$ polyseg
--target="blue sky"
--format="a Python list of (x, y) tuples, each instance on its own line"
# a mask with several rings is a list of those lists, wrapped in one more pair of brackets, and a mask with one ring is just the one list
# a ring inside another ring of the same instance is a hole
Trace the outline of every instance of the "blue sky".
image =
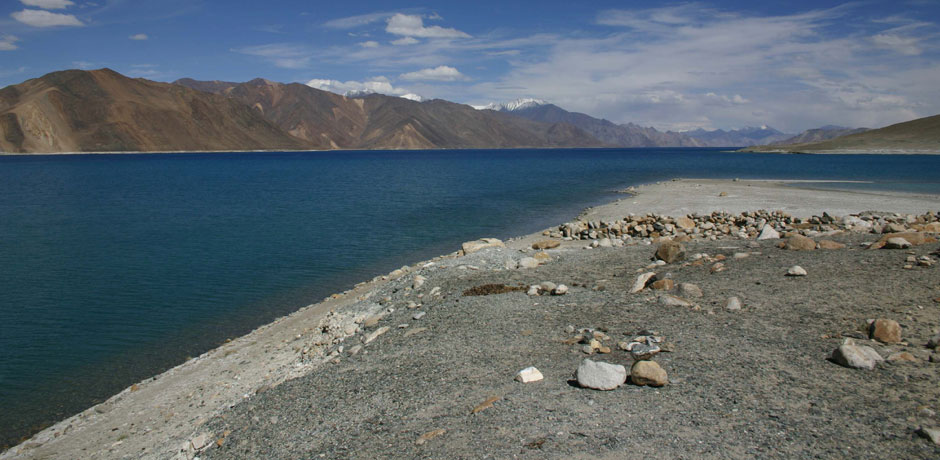
[(940, 113), (940, 0), (835, 2), (821, 1), (725, 1), (672, 3), (641, 1), (444, 2), (437, 4), (382, 2), (151, 0), (4, 0), (0, 6), (0, 87), (62, 69), (108, 67), (130, 76), (168, 82), (183, 77), (239, 81), (260, 77), (283, 82), (299, 82), (341, 93), (363, 88), (394, 95), (416, 94), (476, 105), (530, 96), (619, 123), (632, 122), (661, 129), (730, 128), (767, 124), (790, 133), (827, 124), (874, 127)]

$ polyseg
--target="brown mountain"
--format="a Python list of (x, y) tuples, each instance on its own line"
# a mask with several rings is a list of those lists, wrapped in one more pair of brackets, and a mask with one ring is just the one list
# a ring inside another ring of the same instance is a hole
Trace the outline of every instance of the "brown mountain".
[(125, 77), (109, 69), (91, 71), (70, 70), (52, 73), (0, 90), (0, 151), (23, 153), (126, 151), (195, 151), (218, 150), (294, 149), (306, 148), (306, 143), (289, 135), (254, 110), (232, 99), (175, 85)]
[(257, 109), (286, 132), (310, 142), (313, 148), (410, 149), (450, 148), (584, 147), (607, 146), (586, 132), (567, 123), (542, 123), (507, 114), (477, 110), (469, 106), (441, 100), (419, 102), (375, 93), (364, 97), (347, 97), (295, 83), (285, 84), (259, 79), (231, 86), (217, 85), (213, 82), (202, 82), (186, 79), (175, 83), (195, 88), (213, 87), (213, 92), (230, 97)]
[(897, 124), (882, 128), (844, 136), (820, 142), (806, 143), (781, 146), (764, 146), (745, 149), (745, 151), (805, 153), (918, 153), (940, 154), (940, 114)]

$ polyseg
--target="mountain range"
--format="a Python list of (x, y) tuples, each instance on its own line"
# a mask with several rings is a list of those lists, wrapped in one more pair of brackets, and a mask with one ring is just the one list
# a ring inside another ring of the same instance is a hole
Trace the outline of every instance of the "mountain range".
[(297, 83), (286, 84), (259, 79), (243, 82), (181, 80), (165, 83), (126, 77), (107, 68), (93, 71), (71, 70), (56, 72), (0, 89), (0, 152), (21, 153), (167, 151), (368, 149), (641, 147), (735, 147), (766, 144), (780, 145), (824, 141), (842, 135), (856, 136), (861, 130), (828, 126), (792, 136), (766, 126), (736, 130), (665, 132), (631, 123), (619, 124), (562, 108), (543, 100), (529, 99), (477, 107), (437, 99), (425, 101), (418, 97), (396, 97), (373, 93), (339, 95)]
[(936, 154), (940, 153), (940, 115), (935, 115), (892, 125), (878, 129), (867, 130), (816, 142), (808, 142), (785, 145), (771, 145), (746, 148), (742, 151), (761, 152), (820, 153), (899, 153), (903, 154), (926, 153)]

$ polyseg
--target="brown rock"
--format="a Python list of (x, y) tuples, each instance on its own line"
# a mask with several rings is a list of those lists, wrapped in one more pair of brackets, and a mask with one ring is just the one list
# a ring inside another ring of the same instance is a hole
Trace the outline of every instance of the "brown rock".
[(416, 440), (415, 444), (420, 446), (437, 437), (444, 434), (447, 431), (443, 429), (437, 429), (430, 431), (423, 434)]
[(846, 247), (846, 245), (830, 240), (820, 240), (817, 244), (818, 249), (831, 250), (835, 250), (842, 249)]
[(695, 222), (691, 218), (684, 216), (676, 219), (676, 225), (683, 230), (690, 231), (695, 228)]
[(666, 241), (661, 244), (657, 250), (655, 255), (657, 259), (665, 261), (667, 263), (671, 263), (683, 259), (685, 255), (684, 247), (680, 243), (673, 241)]
[(545, 263), (551, 261), (551, 257), (548, 253), (542, 252), (538, 252), (533, 255), (533, 258), (541, 264), (541, 263)]
[(474, 414), (478, 413), (493, 406), (495, 402), (500, 400), (502, 398), (498, 396), (493, 396), (488, 398), (484, 401), (476, 406), (474, 408), (470, 413)]
[(663, 279), (653, 282), (649, 287), (654, 290), (672, 290), (675, 286), (675, 282), (671, 279)]
[(561, 245), (560, 241), (554, 240), (542, 240), (537, 242), (532, 245), (532, 249), (540, 250), (557, 248)]
[(886, 358), (887, 361), (897, 361), (912, 362), (916, 362), (917, 360), (911, 353), (907, 352), (899, 352), (891, 355)]
[(901, 326), (894, 320), (880, 318), (873, 322), (870, 328), (870, 337), (884, 343), (899, 343), (901, 340)]
[(810, 238), (800, 235), (792, 235), (784, 243), (784, 249), (798, 251), (807, 251), (816, 249), (816, 242)]
[(642, 360), (644, 361), (637, 361), (632, 365), (630, 379), (633, 384), (641, 386), (647, 385), (655, 387), (660, 387), (666, 385), (668, 381), (667, 373), (659, 364), (654, 361)]
[(880, 249), (885, 246), (889, 238), (896, 238), (894, 237), (902, 238), (908, 241), (911, 245), (916, 246), (924, 244), (937, 242), (936, 238), (927, 235), (923, 233), (913, 232), (905, 232), (903, 233), (891, 233), (885, 234), (876, 242), (869, 246), (869, 249)]

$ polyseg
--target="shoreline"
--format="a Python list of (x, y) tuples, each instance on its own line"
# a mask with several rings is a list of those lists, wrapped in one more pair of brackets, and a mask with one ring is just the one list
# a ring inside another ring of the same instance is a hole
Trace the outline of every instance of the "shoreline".
[[(336, 345), (362, 331), (362, 326), (388, 307), (389, 301), (380, 297), (379, 290), (388, 283), (405, 281), (422, 272), (459, 269), (459, 253), (455, 252), (417, 263), (358, 284), (354, 288), (298, 310), (158, 375), (134, 384), (100, 404), (55, 424), (0, 455), (0, 459), (61, 457), (116, 458), (131, 456), (147, 458), (168, 458), (181, 452), (180, 446), (190, 444), (204, 432), (204, 423), (239, 403), (264, 393), (286, 381), (316, 372), (337, 356)], [(584, 221), (619, 219), (632, 212), (675, 216), (716, 211), (735, 213), (760, 209), (783, 210), (797, 217), (806, 217), (826, 211), (839, 216), (873, 210), (909, 213), (937, 212), (938, 196), (888, 192), (817, 190), (783, 185), (810, 181), (705, 179), (681, 179), (637, 186), (638, 194), (584, 210), (577, 218)], [(506, 240), (507, 251), (523, 252), (536, 240), (545, 239), (542, 231)], [(107, 442), (115, 425), (138, 431), (125, 438)], [(583, 244), (576, 241), (562, 245), (571, 247)]]

